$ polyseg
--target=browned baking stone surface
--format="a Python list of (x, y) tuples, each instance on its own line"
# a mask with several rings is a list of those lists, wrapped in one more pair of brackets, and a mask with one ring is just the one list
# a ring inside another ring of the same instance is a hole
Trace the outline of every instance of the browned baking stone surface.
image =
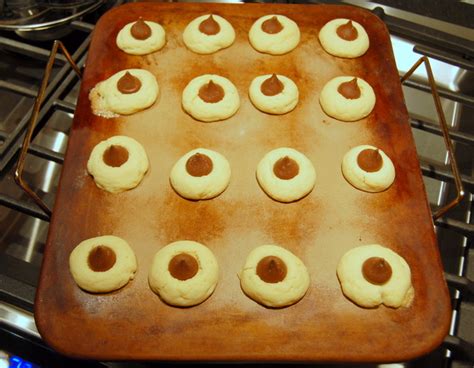
[[(37, 296), (35, 317), (41, 334), (52, 347), (68, 355), (95, 359), (297, 361), (401, 361), (426, 353), (440, 344), (449, 327), (450, 305), (426, 196), (387, 31), (381, 20), (363, 10), (346, 6), (304, 5), (244, 5), (133, 3), (110, 10), (97, 24), (92, 41), (51, 224)], [(416, 296), (412, 307), (395, 310), (383, 306), (372, 310), (358, 307), (343, 296), (335, 273), (337, 262), (346, 251), (358, 245), (380, 243), (400, 253), (411, 266)], [(181, 239), (195, 240), (209, 246), (220, 264), (220, 279), (214, 294), (199, 306), (182, 309), (166, 305), (148, 288), (147, 277), (153, 255), (166, 244)], [(298, 303), (285, 309), (266, 309), (243, 295), (237, 275), (251, 249), (262, 244), (278, 244), (294, 252), (306, 264), (312, 278), (308, 294)], [(68, 257), (73, 248), (84, 239), (107, 234), (117, 235), (127, 240), (137, 254), (139, 268), (135, 279), (122, 289), (107, 295), (91, 295), (76, 287), (68, 268)], [(85, 168), (91, 149), (102, 140), (117, 134), (132, 136), (144, 145), (152, 166), (141, 184), (135, 189), (114, 196), (97, 188)], [(144, 68), (155, 74), (161, 89), (159, 99), (151, 108), (128, 117), (106, 119), (92, 115), (87, 94), (94, 85), (124, 68)], [(296, 203), (284, 204), (273, 201), (259, 188), (254, 174), (258, 162), (267, 151), (282, 146), (294, 147), (307, 155), (317, 170), (317, 183), (312, 193)], [(198, 147), (214, 149), (228, 158), (233, 172), (229, 188), (214, 200), (195, 202), (180, 198), (169, 185), (170, 168), (183, 153)], [(240, 91), (241, 106), (235, 117), (214, 124), (197, 122), (181, 110), (181, 92), (189, 80), (206, 72), (228, 77)], [(324, 115), (317, 100), (325, 82), (338, 75), (356, 75), (372, 85), (378, 100), (369, 118), (347, 124)], [(343, 179), (340, 167), (342, 157), (350, 148), (360, 144), (373, 144), (383, 149), (394, 161), (397, 177), (392, 187), (383, 193), (369, 194), (356, 190)], [(256, 52), (246, 38), (251, 25), (260, 16), (273, 13), (287, 15), (298, 23), (302, 34), (300, 46), (285, 56), (271, 56)], [(300, 101), (293, 113), (274, 117), (256, 110), (248, 98), (248, 88), (254, 76), (275, 72), (292, 78), (299, 87)], [(207, 56), (191, 53), (183, 44), (182, 33), (187, 23), (196, 17), (211, 12), (226, 17), (236, 29), (236, 42), (229, 48)], [(372, 43), (366, 55), (350, 61), (328, 55), (321, 47), (316, 35), (326, 22), (339, 16), (354, 19), (365, 27)], [(141, 17), (161, 23), (167, 32), (167, 44), (161, 51), (143, 57), (127, 55), (116, 47), (115, 36), (124, 25)]]

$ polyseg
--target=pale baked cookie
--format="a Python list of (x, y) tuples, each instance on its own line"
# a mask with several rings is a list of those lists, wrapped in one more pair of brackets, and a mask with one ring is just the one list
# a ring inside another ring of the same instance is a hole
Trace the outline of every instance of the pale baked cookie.
[(227, 119), (236, 113), (240, 105), (240, 100), (237, 89), (228, 79), (218, 75), (206, 74), (195, 78), (188, 83), (183, 92), (182, 97), (182, 105), (185, 111), (194, 118), (201, 121), (208, 122)]
[(231, 24), (221, 16), (213, 14), (208, 14), (196, 18), (188, 24), (183, 33), (183, 40), (187, 48), (194, 52), (201, 54), (211, 54), (221, 49), (229, 47), (235, 41), (235, 32)]
[(95, 182), (98, 187), (112, 193), (118, 193), (136, 187), (141, 181), (148, 169), (149, 165), (148, 159), (145, 151), (142, 145), (132, 138), (125, 136), (114, 136), (97, 144), (92, 151), (87, 164), (87, 169), (90, 175), (92, 175)]
[(342, 121), (354, 121), (362, 119), (371, 113), (375, 105), (376, 99), (375, 94), (372, 88), (367, 82), (362, 79), (351, 76), (341, 76), (332, 79), (324, 85), (320, 95), (320, 103), (322, 108), (327, 115)]
[(223, 192), (227, 187), (230, 181), (231, 171), (230, 166), (226, 158), (218, 152), (203, 148), (200, 148), (190, 151), (180, 158), (173, 167), (170, 174), (170, 181), (172, 186), (176, 192), (185, 198), (196, 200), (214, 198)]
[(258, 164), (256, 174), (258, 182), (264, 191), (271, 197), (276, 200), (283, 202), (290, 202), (295, 201), (303, 197), (311, 191), (315, 185), (316, 173), (314, 168), (310, 160), (305, 155), (294, 149), (283, 147), (271, 151), (266, 154)]
[(256, 77), (251, 83), (249, 90), (249, 96), (253, 104), (261, 111), (273, 114), (284, 114), (294, 109), (298, 103), (299, 93), (297, 86), (292, 80), (282, 75), (270, 74)]
[(96, 115), (108, 118), (120, 115), (129, 115), (147, 108), (155, 102), (158, 96), (159, 88), (155, 76), (148, 71), (143, 69), (126, 69), (116, 73), (104, 81), (100, 82), (90, 91), (89, 96), (93, 113)]
[(116, 43), (119, 48), (126, 53), (134, 55), (145, 55), (159, 50), (166, 44), (166, 35), (162, 26), (155, 22), (144, 20), (140, 17), (137, 21), (126, 24), (118, 33), (116, 39)]
[(286, 16), (270, 14), (262, 17), (256, 20), (249, 31), (249, 40), (252, 46), (258, 51), (274, 55), (279, 55), (287, 53), (294, 49), (298, 44), (300, 40), (300, 31), (297, 24)]
[(380, 192), (385, 190), (391, 186), (395, 178), (395, 168), (390, 158), (379, 148), (369, 145), (360, 145), (349, 150), (345, 155), (342, 162), (342, 172), (347, 181), (355, 187), (366, 192)]
[(390, 249), (377, 244), (356, 247), (350, 250), (341, 258), (337, 267), (337, 273), (344, 295), (355, 303), (363, 307), (372, 308), (383, 304), (389, 307), (397, 308), (402, 307), (407, 307), (412, 303), (414, 296), (414, 290), (411, 281), (411, 273), (410, 268), (406, 261), (396, 253)]
[(125, 240), (115, 236), (108, 235), (88, 239), (83, 241), (72, 250), (69, 259), (69, 265), (70, 271), (75, 281), (79, 287), (87, 291), (97, 293), (109, 292), (121, 288), (134, 278), (135, 273), (137, 269), (137, 261), (134, 252)]
[(239, 274), (242, 289), (244, 293), (257, 302), (269, 307), (284, 307), (295, 303), (301, 299), (307, 291), (310, 281), (309, 273), (301, 260), (291, 252), (279, 246), (273, 245), (264, 245), (253, 249), (247, 258), (243, 268)]
[(218, 281), (218, 263), (213, 253), (205, 246), (197, 242), (187, 241), (177, 241), (169, 244), (157, 252), (153, 259), (148, 278), (150, 288), (157, 294), (167, 303), (176, 306), (186, 307), (195, 305), (200, 303), (207, 299), (213, 292)]
[(349, 58), (355, 58), (364, 54), (368, 49), (370, 44), (368, 36), (364, 28), (358, 23), (352, 20), (343, 18), (339, 18), (330, 21), (322, 27), (319, 33), (319, 40), (325, 51), (334, 56)]

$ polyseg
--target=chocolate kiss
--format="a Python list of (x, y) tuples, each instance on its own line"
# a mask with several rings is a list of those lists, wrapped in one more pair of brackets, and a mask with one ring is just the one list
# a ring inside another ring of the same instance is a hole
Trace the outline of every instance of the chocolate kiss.
[(197, 153), (188, 158), (186, 165), (186, 170), (191, 176), (198, 177), (205, 176), (211, 173), (213, 168), (213, 163), (211, 159), (207, 155), (199, 153)]
[(208, 18), (202, 21), (199, 26), (199, 31), (207, 35), (214, 35), (220, 32), (220, 27), (218, 23), (216, 22), (211, 14)]
[(222, 87), (211, 80), (206, 84), (204, 85), (199, 89), (198, 96), (204, 101), (208, 103), (215, 103), (221, 101), (224, 97), (225, 93)]
[(139, 18), (132, 26), (130, 31), (133, 38), (137, 39), (138, 40), (144, 40), (150, 37), (152, 32), (150, 27), (146, 24), (142, 17), (139, 17)]
[(91, 270), (95, 272), (104, 272), (108, 270), (113, 267), (116, 262), (116, 255), (113, 249), (112, 249), (107, 246), (102, 245), (98, 245), (92, 249), (89, 253), (87, 260), (88, 265)]
[(363, 264), (362, 268), (362, 272), (365, 279), (369, 282), (376, 285), (382, 285), (389, 281), (392, 275), (392, 269), (390, 265), (384, 258), (376, 257), (371, 257), (366, 260)]
[(355, 40), (358, 36), (358, 32), (356, 28), (353, 25), (351, 20), (348, 21), (348, 22), (339, 26), (336, 31), (339, 37), (347, 41), (351, 41)]
[(350, 81), (341, 83), (338, 88), (338, 92), (343, 96), (348, 99), (356, 99), (360, 97), (361, 93), (361, 91), (357, 83), (357, 78), (354, 78)]
[(270, 34), (274, 34), (278, 33), (283, 29), (283, 25), (281, 24), (276, 16), (273, 16), (262, 23), (261, 27), (264, 32)]
[(199, 265), (196, 259), (192, 255), (185, 253), (180, 253), (172, 258), (169, 263), (168, 270), (173, 277), (179, 280), (183, 281), (191, 278), (195, 276), (199, 269)]
[(379, 149), (365, 149), (359, 153), (357, 157), (357, 162), (360, 168), (367, 172), (375, 172), (380, 170), (383, 164), (383, 159), (379, 152)]
[(141, 87), (141, 83), (139, 79), (127, 71), (118, 81), (117, 84), (117, 88), (121, 93), (125, 94), (129, 94), (137, 92)]
[(273, 96), (278, 94), (282, 92), (284, 88), (284, 87), (283, 83), (279, 80), (276, 74), (272, 74), (272, 76), (264, 81), (261, 86), (261, 91), (264, 95), (269, 96)]

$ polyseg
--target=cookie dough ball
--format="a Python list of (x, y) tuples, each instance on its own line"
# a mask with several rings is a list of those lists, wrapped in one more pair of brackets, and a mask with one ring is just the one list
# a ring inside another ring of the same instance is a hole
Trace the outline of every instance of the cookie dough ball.
[(369, 38), (364, 28), (358, 23), (352, 20), (343, 18), (338, 18), (326, 23), (319, 32), (319, 39), (322, 46), (329, 54), (340, 57), (349, 58), (355, 58), (364, 54), (369, 47)]
[(182, 99), (182, 105), (185, 111), (194, 118), (201, 121), (209, 122), (227, 119), (236, 113), (240, 106), (240, 99), (236, 87), (228, 79), (221, 76), (210, 74), (206, 74), (195, 78), (188, 83), (183, 92)]
[(97, 144), (92, 151), (87, 164), (87, 169), (90, 175), (92, 175), (95, 182), (98, 187), (112, 193), (117, 193), (134, 188), (139, 184), (147, 171), (149, 166), (147, 155), (142, 145), (132, 138), (125, 136), (114, 136)]
[(375, 105), (376, 99), (375, 94), (371, 86), (363, 79), (351, 76), (342, 76), (334, 78), (325, 84), (320, 95), (320, 103), (322, 108), (326, 114), (336, 119), (344, 121), (354, 121), (362, 119), (371, 113)]
[(290, 202), (298, 200), (308, 194), (314, 188), (316, 177), (316, 172), (311, 162), (305, 155), (294, 149), (283, 147), (268, 152), (258, 164), (256, 173), (258, 182), (264, 191), (271, 197), (276, 200), (283, 202)]
[(362, 307), (371, 308), (379, 306), (381, 304), (394, 308), (407, 307), (411, 304), (414, 297), (414, 290), (411, 281), (411, 273), (410, 268), (406, 261), (400, 256), (390, 249), (377, 244), (356, 247), (352, 249), (343, 255), (337, 267), (337, 273), (344, 295), (352, 301)]
[(284, 307), (295, 303), (301, 299), (307, 291), (310, 281), (309, 273), (301, 260), (291, 252), (279, 246), (273, 245), (264, 245), (258, 247), (251, 251), (247, 258), (244, 266), (239, 275), (242, 289), (244, 293), (257, 302), (269, 307)]
[(227, 187), (230, 181), (231, 171), (230, 166), (226, 158), (218, 152), (202, 148), (198, 148), (187, 153), (178, 160), (172, 169), (170, 175), (170, 181), (173, 188), (184, 198), (196, 200), (214, 198), (223, 192)]
[(157, 252), (153, 259), (148, 279), (151, 289), (163, 299), (167, 303), (176, 306), (186, 307), (195, 305), (200, 303), (207, 299), (213, 292), (216, 286), (218, 279), (218, 264), (216, 259), (212, 252), (205, 246), (199, 243), (192, 241), (177, 241), (166, 246)]
[(126, 24), (119, 32), (117, 35), (116, 42), (117, 46), (126, 53), (134, 55), (145, 55), (159, 50), (166, 44), (166, 35), (162, 26), (156, 22), (146, 21), (141, 17), (137, 21)]
[(355, 187), (366, 192), (380, 192), (385, 190), (391, 186), (395, 178), (395, 168), (390, 158), (379, 148), (369, 145), (360, 145), (349, 150), (345, 155), (342, 162), (342, 172), (346, 180)]
[(103, 293), (112, 291), (121, 288), (134, 278), (135, 273), (137, 269), (137, 261), (133, 251), (126, 241), (118, 237), (107, 235), (88, 239), (83, 241), (72, 250), (69, 259), (69, 267), (73, 278), (79, 287), (87, 291), (95, 293)]
[(255, 107), (264, 112), (275, 114), (284, 114), (294, 109), (298, 103), (299, 93), (296, 84), (290, 79), (282, 75), (270, 74), (256, 77), (251, 83), (249, 90), (249, 96)]
[(149, 107), (156, 101), (159, 91), (159, 87), (157, 82), (155, 76), (146, 70), (140, 69), (128, 69), (118, 72), (106, 80), (98, 83), (89, 93), (89, 98), (91, 102), (92, 111), (96, 115), (108, 118), (117, 116), (117, 114), (124, 115), (128, 115), (145, 109)]
[(201, 54), (211, 54), (221, 49), (229, 47), (235, 41), (235, 32), (231, 24), (225, 19), (220, 16), (213, 14), (208, 14), (199, 17), (190, 22), (183, 33), (183, 40), (187, 48), (196, 53)]
[(294, 21), (283, 15), (272, 15), (274, 14), (264, 16), (255, 21), (249, 32), (249, 40), (254, 49), (263, 53), (266, 53), (274, 55), (279, 55), (287, 53), (294, 49), (298, 44), (300, 40), (300, 32), (298, 26)]

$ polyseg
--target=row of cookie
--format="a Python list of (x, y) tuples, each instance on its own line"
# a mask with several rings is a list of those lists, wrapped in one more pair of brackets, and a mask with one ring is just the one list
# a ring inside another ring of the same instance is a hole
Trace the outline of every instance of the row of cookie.
[[(140, 69), (127, 69), (119, 72), (99, 83), (92, 89), (89, 95), (93, 113), (105, 117), (113, 117), (117, 114), (127, 115), (148, 108), (156, 101), (159, 91), (159, 86), (154, 75), (146, 70)], [(182, 93), (182, 106), (187, 113), (197, 120), (209, 122), (227, 119), (235, 114), (240, 106), (240, 99), (236, 86), (228, 79), (219, 75), (207, 74), (196, 77), (189, 82)], [(340, 120), (353, 121), (364, 118), (373, 110), (376, 100), (372, 87), (363, 79), (352, 76), (339, 76), (328, 81), (322, 89), (319, 100), (322, 108), (326, 114)], [(253, 79), (249, 88), (249, 97), (254, 106), (264, 112), (272, 114), (284, 114), (293, 110), (297, 105), (299, 98), (298, 86), (289, 78), (283, 75), (270, 74), (259, 76)]]
[[(272, 14), (263, 16), (256, 20), (251, 27), (248, 35), (250, 43), (254, 49), (260, 52), (275, 55), (281, 55), (287, 53), (296, 48), (300, 41), (300, 31), (297, 23), (286, 16)], [(215, 14), (206, 14), (196, 18), (187, 25), (183, 33), (183, 41), (187, 48), (198, 54), (210, 54), (231, 46), (235, 40), (235, 31), (231, 24), (224, 18)], [(364, 28), (358, 23), (352, 20), (344, 18), (337, 18), (327, 23), (321, 28), (318, 38), (323, 48), (332, 55), (350, 58), (355, 58), (364, 54), (369, 47), (369, 38)], [(146, 21), (141, 17), (136, 21), (126, 24), (118, 33), (116, 39), (117, 46), (126, 53), (134, 55), (145, 55), (159, 50), (166, 44), (166, 32), (160, 24), (152, 21)]]
[[(414, 296), (410, 268), (405, 260), (395, 252), (383, 246), (373, 244), (353, 248), (342, 256), (337, 267), (337, 275), (344, 295), (357, 304), (363, 307), (376, 307), (382, 304), (394, 308), (410, 306)], [(193, 241), (176, 241), (160, 249), (154, 256), (148, 276), (149, 287), (167, 303), (174, 306), (187, 307), (199, 304), (205, 300), (214, 292), (219, 276), (219, 269), (217, 259), (208, 247)], [(254, 248), (249, 254), (239, 274), (241, 287), (245, 294), (257, 302), (268, 307), (284, 307), (295, 303), (304, 297), (310, 285), (310, 275), (304, 263), (293, 253), (282, 247), (274, 245), (265, 245)], [(137, 261), (133, 250), (125, 240), (115, 236), (101, 236), (83, 241), (72, 250), (69, 260), (70, 271), (77, 285), (87, 291), (95, 293), (104, 293), (119, 289), (133, 279), (137, 269)]]
[[(92, 175), (97, 186), (112, 193), (117, 193), (136, 187), (141, 181), (149, 167), (147, 155), (142, 145), (134, 139), (124, 136), (114, 136), (97, 144), (92, 151), (87, 164), (87, 170)], [(303, 153), (291, 148), (281, 147), (268, 152), (257, 165), (256, 176), (261, 187), (271, 198), (283, 202), (292, 202), (300, 199), (312, 191), (316, 181), (316, 172), (312, 163)], [(223, 192), (230, 182), (231, 168), (226, 158), (218, 152), (203, 148), (197, 148), (186, 153), (175, 163), (170, 174), (170, 182), (175, 191), (184, 198), (196, 200), (214, 198)], [(381, 150), (371, 145), (362, 145), (353, 148), (346, 153), (342, 161), (342, 174), (356, 188), (369, 192), (381, 192), (391, 186), (395, 178), (395, 169), (391, 159)]]

